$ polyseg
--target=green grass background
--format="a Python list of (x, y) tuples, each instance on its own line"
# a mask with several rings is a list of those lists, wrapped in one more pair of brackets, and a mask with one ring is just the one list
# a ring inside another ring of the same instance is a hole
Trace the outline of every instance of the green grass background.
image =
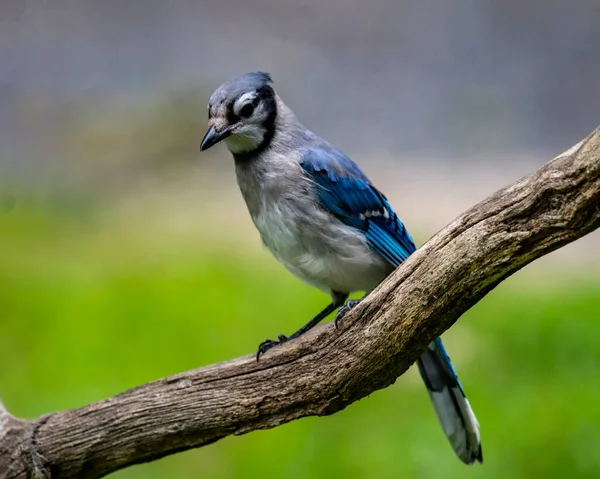
[[(0, 395), (11, 413), (30, 418), (54, 410), (77, 407), (157, 378), (253, 352), (261, 339), (293, 331), (327, 303), (326, 296), (303, 285), (243, 237), (215, 240), (214, 233), (186, 238), (146, 227), (142, 222), (120, 228), (80, 206), (65, 214), (34, 208), (16, 209), (0, 216)], [(113, 478), (385, 478), (600, 478), (600, 274), (558, 269), (542, 274), (519, 273), (502, 284), (459, 320), (444, 338), (481, 425), (485, 465), (467, 468), (454, 456), (438, 424), (425, 390), (413, 368), (388, 389), (375, 393), (331, 417), (307, 418), (270, 430), (226, 439), (201, 449), (183, 453), (114, 473)]]

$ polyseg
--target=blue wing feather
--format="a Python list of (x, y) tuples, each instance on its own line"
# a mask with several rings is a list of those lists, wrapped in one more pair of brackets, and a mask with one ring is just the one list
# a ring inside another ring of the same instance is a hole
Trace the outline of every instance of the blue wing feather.
[(340, 151), (330, 147), (316, 147), (303, 150), (300, 161), (302, 167), (312, 178), (318, 186), (318, 196), (322, 205), (347, 225), (364, 231), (370, 247), (395, 267), (404, 261), (416, 248), (411, 237), (383, 194), (378, 191), (355, 163)]

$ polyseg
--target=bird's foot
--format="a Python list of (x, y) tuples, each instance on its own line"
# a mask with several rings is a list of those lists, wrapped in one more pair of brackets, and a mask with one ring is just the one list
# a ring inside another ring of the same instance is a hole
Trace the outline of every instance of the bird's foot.
[(334, 324), (336, 328), (338, 327), (338, 323), (348, 312), (362, 301), (362, 299), (357, 299), (359, 300), (349, 300), (341, 307), (340, 308), (337, 313), (334, 322)]
[(268, 339), (262, 342), (259, 346), (256, 357), (257, 363), (259, 360), (261, 355), (263, 354), (275, 346), (276, 346), (288, 341), (288, 337), (282, 334), (278, 334), (278, 340), (272, 340)]

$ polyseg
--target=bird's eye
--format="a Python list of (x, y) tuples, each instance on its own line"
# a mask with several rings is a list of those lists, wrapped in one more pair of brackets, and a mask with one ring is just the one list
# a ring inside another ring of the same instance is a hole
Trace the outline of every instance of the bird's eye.
[(249, 117), (253, 114), (254, 110), (254, 106), (250, 103), (248, 103), (241, 108), (239, 112), (239, 115), (243, 117)]

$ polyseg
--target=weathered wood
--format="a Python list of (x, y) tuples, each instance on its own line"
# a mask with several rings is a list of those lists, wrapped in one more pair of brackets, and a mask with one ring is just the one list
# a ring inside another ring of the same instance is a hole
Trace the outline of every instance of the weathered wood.
[(57, 412), (36, 421), (17, 420), (0, 407), (0, 478), (26, 478), (30, 472), (38, 477), (67, 478), (97, 478), (124, 467), (214, 442), (224, 437), (272, 427), (306, 416), (333, 414), (360, 398), (391, 384), (415, 361), (430, 340), (444, 332), (466, 311), (505, 278), (536, 259), (600, 227), (600, 128), (596, 132), (534, 173), (501, 190), (461, 215), (427, 242), (342, 321), (338, 330), (330, 323), (317, 328), (298, 339), (270, 351), (257, 363), (253, 355), (184, 373), (142, 385), (111, 398), (73, 410)]

